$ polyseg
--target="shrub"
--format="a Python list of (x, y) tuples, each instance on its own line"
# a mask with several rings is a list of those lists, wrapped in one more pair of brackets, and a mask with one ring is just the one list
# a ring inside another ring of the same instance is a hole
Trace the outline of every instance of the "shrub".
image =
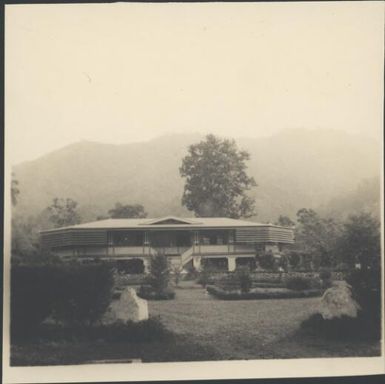
[(172, 272), (175, 285), (178, 286), (182, 276), (182, 272), (183, 268), (179, 266), (175, 266), (172, 268)]
[(151, 257), (150, 264), (150, 273), (146, 280), (147, 284), (151, 286), (153, 291), (158, 294), (162, 294), (162, 293), (168, 286), (170, 278), (170, 270), (167, 258), (164, 254), (160, 253), (155, 254), (157, 255)]
[(266, 252), (265, 252), (258, 256), (258, 258), (259, 266), (264, 269), (269, 270), (275, 270), (277, 266), (276, 265), (276, 261), (273, 254), (271, 250), (270, 250)]
[(228, 291), (232, 291), (240, 289), (239, 283), (239, 279), (235, 273), (229, 273), (222, 276), (221, 276), (217, 279), (209, 281), (208, 284), (217, 286), (218, 287), (224, 290)]
[(346, 280), (352, 287), (353, 298), (358, 302), (361, 307), (361, 311), (360, 316), (363, 323), (373, 329), (379, 336), (381, 332), (381, 301), (382, 303), (381, 294), (381, 272), (380, 268), (372, 268), (374, 269), (353, 270), (346, 275)]
[(175, 293), (172, 289), (168, 287), (163, 290), (162, 292), (158, 292), (154, 291), (152, 287), (149, 285), (142, 284), (144, 285), (141, 285), (138, 291), (137, 290), (137, 295), (141, 298), (148, 300), (167, 300), (174, 299), (175, 297)]
[(118, 273), (114, 273), (114, 281), (115, 287), (116, 287), (137, 286), (144, 283), (145, 281), (145, 275), (132, 275)]
[(45, 319), (51, 315), (59, 322), (66, 323), (72, 325), (77, 324), (90, 325), (100, 318), (106, 310), (111, 301), (113, 281), (112, 272), (109, 265), (103, 263), (85, 265), (73, 263), (74, 264), (21, 266), (13, 266), (11, 270), (11, 327), (12, 337), (19, 338), (31, 336)]
[(172, 333), (165, 328), (159, 317), (150, 317), (149, 319), (136, 322), (129, 321), (124, 324), (119, 324), (119, 323), (107, 326), (102, 326), (98, 327), (93, 330), (94, 339), (103, 339), (110, 342), (148, 342), (156, 340), (161, 340), (172, 337)]
[(184, 280), (196, 280), (198, 278), (199, 274), (197, 270), (196, 270), (194, 266), (189, 266), (191, 267), (184, 268), (187, 270), (187, 274), (184, 276)]
[(319, 277), (321, 281), (322, 285), (323, 288), (325, 289), (331, 287), (332, 283), (332, 274), (330, 269), (328, 268), (321, 268), (319, 272)]
[(137, 259), (133, 258), (135, 259), (125, 260), (117, 260), (115, 264), (118, 272), (128, 274), (143, 274), (145, 269), (144, 266), (143, 262), (141, 259)]
[(215, 268), (205, 263), (202, 264), (202, 269), (198, 276), (197, 282), (203, 286), (204, 287), (206, 287), (207, 284), (211, 284), (214, 282), (213, 275), (215, 272)]
[(283, 283), (281, 282), (256, 282), (251, 285), (255, 288), (283, 288), (285, 287)]
[(318, 313), (312, 315), (301, 323), (301, 328), (305, 333), (320, 337), (327, 339), (338, 340), (346, 340), (350, 341), (357, 340), (378, 340), (380, 336), (377, 329), (367, 325), (361, 311), (356, 318), (345, 316), (340, 317), (342, 318), (323, 319), (322, 315)]
[(175, 298), (175, 292), (169, 287), (170, 275), (170, 270), (168, 261), (166, 256), (161, 253), (157, 253), (156, 255), (151, 257), (150, 268), (150, 274), (145, 278), (145, 283), (141, 285), (137, 293), (139, 297), (149, 300), (167, 300)]
[(286, 299), (295, 298), (316, 297), (321, 295), (321, 291), (315, 289), (300, 291), (296, 291), (285, 289), (254, 289), (250, 292), (244, 293), (237, 291), (229, 291), (224, 289), (220, 287), (210, 285), (206, 287), (207, 292), (216, 298), (224, 300), (246, 300), (269, 299)]
[(111, 302), (113, 285), (114, 281), (111, 266), (105, 263), (91, 264), (82, 264), (74, 263), (63, 266), (57, 270), (56, 297), (53, 309), (53, 314), (55, 319), (72, 325), (76, 324), (91, 325), (103, 315)]
[(94, 342), (102, 340), (108, 342), (150, 342), (156, 340), (161, 340), (173, 337), (173, 334), (165, 328), (159, 317), (150, 317), (149, 319), (136, 322), (128, 321), (125, 323), (119, 323), (104, 325), (95, 325), (87, 328), (77, 325), (59, 325), (45, 324), (41, 325), (31, 340), (42, 341), (40, 340), (57, 342), (62, 341)]
[(12, 266), (11, 271), (11, 333), (13, 338), (18, 337), (25, 337), (34, 332), (41, 322), (51, 314), (53, 305), (55, 298), (53, 287), (55, 286), (55, 277), (53, 272), (54, 268), (49, 266)]
[(249, 268), (245, 267), (242, 267), (237, 269), (236, 274), (240, 289), (242, 293), (246, 293), (250, 291), (252, 285), (252, 281)]
[(285, 282), (286, 288), (292, 290), (299, 291), (303, 290), (310, 289), (312, 285), (312, 283), (311, 279), (303, 277), (288, 277)]
[(299, 254), (293, 251), (290, 251), (287, 256), (288, 262), (291, 268), (295, 269), (299, 267), (301, 260), (301, 258)]
[(358, 340), (362, 339), (367, 340), (379, 340), (381, 337), (381, 272), (379, 268), (375, 269), (353, 270), (346, 274), (346, 280), (352, 287), (352, 293), (353, 297), (359, 304), (361, 308), (358, 313), (356, 318), (344, 316), (340, 318), (328, 319), (323, 319), (320, 314), (315, 314), (301, 324), (302, 329), (306, 331), (321, 337), (337, 339)]

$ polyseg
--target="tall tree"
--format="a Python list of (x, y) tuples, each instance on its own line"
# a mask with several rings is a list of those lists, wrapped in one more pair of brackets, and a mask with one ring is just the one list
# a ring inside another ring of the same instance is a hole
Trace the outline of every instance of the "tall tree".
[(72, 225), (80, 223), (80, 216), (77, 210), (77, 202), (69, 198), (64, 199), (58, 198), (54, 198), (52, 204), (47, 208), (49, 213), (49, 219), (55, 228), (60, 227)]
[(280, 215), (276, 223), (276, 225), (287, 227), (291, 227), (295, 226), (295, 223), (287, 216)]
[(339, 244), (338, 251), (342, 262), (346, 263), (349, 267), (353, 267), (357, 264), (360, 264), (363, 270), (379, 268), (381, 256), (381, 251), (380, 222), (368, 213), (361, 213), (357, 215), (352, 215), (343, 223), (343, 229)]
[(313, 264), (316, 269), (320, 266), (332, 266), (337, 262), (336, 251), (336, 246), (338, 238), (340, 234), (340, 226), (333, 219), (320, 217), (313, 209), (302, 209), (297, 212), (298, 225), (296, 228), (296, 242), (300, 248), (311, 255), (312, 257)]
[(142, 205), (138, 204), (130, 205), (123, 205), (119, 202), (117, 202), (114, 208), (108, 211), (109, 214), (111, 218), (143, 218), (147, 217), (147, 213)]
[(205, 140), (190, 146), (188, 150), (188, 155), (183, 159), (179, 174), (186, 179), (182, 200), (182, 204), (192, 211), (199, 217), (219, 216), (236, 218), (243, 217), (249, 217), (255, 215), (253, 199), (247, 196), (246, 192), (256, 185), (255, 180), (246, 173), (246, 162), (249, 158), (249, 154), (245, 151), (238, 149), (234, 140), (220, 139), (212, 135), (207, 135)]

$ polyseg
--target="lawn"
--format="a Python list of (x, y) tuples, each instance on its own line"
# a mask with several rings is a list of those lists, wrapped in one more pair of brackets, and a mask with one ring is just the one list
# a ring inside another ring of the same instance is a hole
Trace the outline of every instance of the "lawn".
[(102, 341), (91, 343), (80, 342), (25, 344), (12, 347), (12, 365), (78, 364), (96, 360), (125, 359), (140, 359), (144, 362), (167, 361), (185, 361), (243, 359), (356, 356), (372, 356), (380, 354), (380, 343), (326, 341), (302, 335), (299, 331), (300, 322), (316, 311), (319, 298), (258, 300), (223, 301), (212, 298), (201, 288), (185, 287), (176, 290), (176, 299), (168, 301), (149, 301), (150, 316), (160, 316), (163, 323), (176, 335), (171, 340), (143, 343), (107, 343)]
[(295, 358), (300, 357), (366, 356), (380, 355), (380, 343), (325, 341), (302, 335), (299, 331), (300, 322), (316, 312), (320, 298), (249, 300), (227, 301), (214, 299), (202, 289), (178, 289), (177, 294), (177, 299), (173, 301), (150, 302), (150, 313), (160, 316), (169, 329), (180, 335), (184, 335), (202, 346), (214, 348), (216, 358), (221, 359)]

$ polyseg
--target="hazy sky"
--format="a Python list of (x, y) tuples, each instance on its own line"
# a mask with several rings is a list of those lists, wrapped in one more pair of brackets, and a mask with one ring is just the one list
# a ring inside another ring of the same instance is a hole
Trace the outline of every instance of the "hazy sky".
[(119, 143), (145, 140), (170, 132), (210, 132), (227, 136), (264, 136), (284, 129), (297, 128), (341, 129), (377, 137), (382, 130), (383, 70), (383, 40), (384, 6), (383, 2), (325, 3), (228, 4), (176, 4), (18, 5), (6, 6), (6, 29), (5, 33), (6, 63), (6, 146), (10, 162), (15, 163), (31, 159), (73, 142), (83, 140)]

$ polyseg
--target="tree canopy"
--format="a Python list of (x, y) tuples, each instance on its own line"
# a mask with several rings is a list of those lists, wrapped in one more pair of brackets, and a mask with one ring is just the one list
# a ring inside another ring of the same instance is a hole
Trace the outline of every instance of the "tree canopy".
[(142, 205), (138, 204), (130, 205), (124, 205), (119, 202), (117, 202), (114, 208), (108, 211), (109, 214), (111, 218), (143, 218), (147, 217), (147, 213)]
[(234, 218), (255, 216), (254, 200), (245, 193), (256, 185), (255, 180), (246, 173), (246, 162), (249, 158), (249, 154), (245, 151), (238, 149), (234, 140), (222, 139), (218, 138), (213, 135), (207, 135), (205, 140), (190, 146), (188, 150), (188, 154), (182, 161), (180, 172), (181, 176), (186, 179), (182, 200), (182, 204), (192, 211), (199, 217), (230, 217)]
[(61, 198), (54, 198), (52, 204), (47, 208), (49, 213), (49, 221), (56, 227), (60, 227), (72, 225), (80, 223), (80, 216), (77, 210), (78, 203), (70, 198), (63, 199)]
[(296, 242), (299, 247), (312, 256), (313, 263), (316, 269), (320, 266), (330, 266), (336, 262), (336, 246), (340, 233), (340, 225), (330, 218), (326, 218), (320, 217), (313, 209), (299, 209), (297, 213), (298, 226), (296, 228)]
[(295, 224), (288, 216), (280, 215), (276, 223), (276, 225), (287, 227), (294, 227), (295, 225)]
[(16, 206), (17, 202), (18, 196), (20, 193), (19, 187), (19, 183), (17, 179), (15, 177), (13, 173), (12, 172), (11, 187), (11, 201), (13, 206)]
[(378, 268), (380, 263), (381, 248), (380, 231), (380, 222), (368, 213), (361, 213), (356, 215), (352, 215), (343, 223), (343, 232), (339, 242), (338, 250), (341, 261), (345, 263), (350, 267), (354, 267), (355, 264), (360, 264), (362, 269)]

